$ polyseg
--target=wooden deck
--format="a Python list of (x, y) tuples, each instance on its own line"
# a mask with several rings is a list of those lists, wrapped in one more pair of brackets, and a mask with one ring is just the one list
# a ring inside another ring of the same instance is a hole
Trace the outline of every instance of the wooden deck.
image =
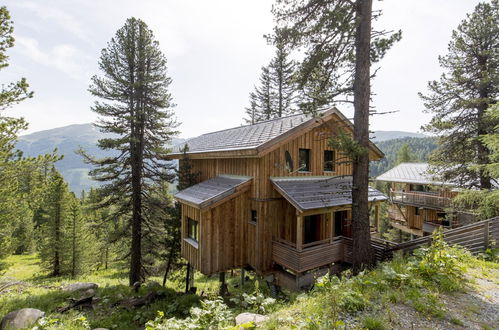
[[(274, 241), (273, 244), (273, 261), (278, 264), (287, 268), (297, 273), (302, 273), (314, 269), (329, 265), (336, 262), (342, 262), (351, 263), (352, 259), (352, 239), (340, 236), (333, 241), (326, 240), (307, 245), (300, 251), (296, 249), (295, 245)], [(461, 227), (444, 231), (444, 240), (451, 245), (459, 245), (465, 247), (473, 253), (477, 253), (482, 251), (492, 245), (497, 246), (499, 242), (499, 217), (482, 221)], [(396, 243), (376, 238), (371, 238), (371, 244), (375, 254), (377, 262), (392, 258), (394, 251), (403, 251), (403, 253), (409, 253), (418, 248), (431, 243), (432, 236), (426, 236), (402, 243)]]
[(414, 192), (390, 191), (390, 199), (393, 203), (397, 203), (429, 208), (442, 209), (449, 208), (451, 200), (449, 197), (443, 197), (438, 195), (434, 193), (418, 192)]
[(343, 241), (341, 237), (336, 238), (338, 239), (332, 241), (328, 240), (317, 242), (315, 245), (309, 246), (304, 245), (304, 248), (300, 251), (291, 244), (287, 244), (281, 241), (274, 241), (272, 254), (274, 262), (291, 270), (297, 273), (301, 273), (340, 261), (344, 260), (343, 249)]

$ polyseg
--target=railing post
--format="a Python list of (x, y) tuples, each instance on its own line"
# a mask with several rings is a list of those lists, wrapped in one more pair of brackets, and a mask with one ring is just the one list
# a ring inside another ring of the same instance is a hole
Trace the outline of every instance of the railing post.
[(489, 225), (490, 221), (486, 221), (484, 224), (484, 250), (488, 248), (489, 244)]
[(302, 251), (303, 245), (303, 216), (299, 215), (297, 215), (297, 231), (296, 236), (297, 238), (296, 247), (298, 251)]

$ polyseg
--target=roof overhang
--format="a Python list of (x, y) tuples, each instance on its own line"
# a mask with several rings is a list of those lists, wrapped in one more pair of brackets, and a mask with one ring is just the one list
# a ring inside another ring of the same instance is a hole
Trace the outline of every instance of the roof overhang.
[[(272, 177), (271, 181), (275, 189), (291, 204), (295, 207), (298, 213), (305, 214), (310, 214), (319, 211), (327, 211), (344, 208), (352, 204), (352, 176), (332, 177), (322, 177)], [(376, 189), (369, 187), (368, 201), (372, 203), (384, 201), (388, 199), (386, 196)]]
[(203, 209), (212, 208), (229, 200), (250, 189), (252, 178), (253, 177), (229, 175), (220, 175), (213, 178), (199, 183), (181, 191), (174, 195), (174, 198), (181, 203), (191, 206), (198, 209)]

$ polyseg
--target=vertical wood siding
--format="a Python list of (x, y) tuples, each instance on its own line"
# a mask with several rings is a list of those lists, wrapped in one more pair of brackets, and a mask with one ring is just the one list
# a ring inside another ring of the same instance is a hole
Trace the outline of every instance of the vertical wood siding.
[[(339, 118), (335, 118), (285, 143), (281, 143), (259, 158), (201, 159), (191, 159), (192, 171), (200, 174), (200, 182), (222, 174), (244, 175), (253, 177), (251, 190), (201, 214), (199, 210), (182, 205), (182, 239), (186, 237), (185, 221), (187, 216), (200, 220), (200, 240), (198, 250), (186, 242), (182, 241), (182, 256), (191, 262), (195, 268), (206, 274), (210, 274), (249, 264), (260, 273), (270, 270), (272, 266), (272, 237), (281, 237), (292, 242), (296, 240), (296, 211), (273, 187), (270, 180), (271, 176), (328, 176), (351, 175), (352, 171), (351, 165), (341, 151), (335, 150), (335, 172), (324, 172), (324, 150), (334, 150), (327, 145), (332, 132), (339, 124)], [(299, 148), (310, 149), (310, 171), (305, 173), (296, 171), (299, 166)], [(291, 174), (286, 168), (285, 157), (286, 150), (290, 153), (294, 164), (294, 170)], [(256, 224), (250, 222), (250, 209), (257, 210), (258, 220)], [(322, 230), (325, 237), (331, 216), (326, 216)], [(374, 157), (372, 150), (370, 155)]]

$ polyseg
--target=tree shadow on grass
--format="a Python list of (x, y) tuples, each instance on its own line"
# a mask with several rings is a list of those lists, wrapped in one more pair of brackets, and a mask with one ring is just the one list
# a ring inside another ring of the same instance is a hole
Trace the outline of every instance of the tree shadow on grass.
[[(186, 317), (191, 307), (199, 305), (200, 297), (196, 295), (186, 295), (176, 292), (172, 289), (159, 287), (142, 287), (138, 293), (134, 292), (129, 286), (120, 284), (99, 287), (96, 291), (92, 309), (75, 309), (62, 314), (58, 312), (58, 308), (68, 306), (70, 298), (79, 299), (83, 294), (76, 292), (65, 292), (59, 289), (47, 289), (35, 287), (27, 287), (21, 292), (0, 296), (0, 318), (12, 311), (23, 308), (36, 308), (45, 312), (46, 317), (53, 320), (57, 318), (64, 328), (78, 328), (82, 321), (80, 316), (84, 316), (92, 328), (100, 327), (122, 329), (137, 329), (143, 326), (147, 321), (152, 320), (157, 316), (158, 311), (163, 311), (166, 317)], [(160, 297), (149, 305), (135, 308), (122, 303), (128, 298), (136, 296), (144, 296), (153, 291), (160, 293)]]

